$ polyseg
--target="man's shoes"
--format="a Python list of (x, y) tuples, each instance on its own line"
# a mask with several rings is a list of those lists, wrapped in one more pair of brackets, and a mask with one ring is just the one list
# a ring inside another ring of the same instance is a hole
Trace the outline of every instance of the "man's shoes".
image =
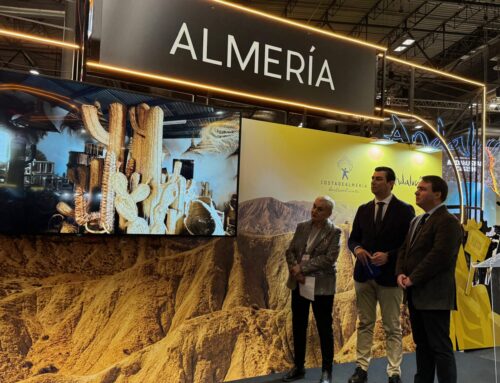
[(297, 366), (294, 366), (291, 370), (282, 377), (282, 381), (285, 382), (291, 382), (300, 379), (304, 378), (305, 374), (305, 370), (302, 366), (302, 368), (298, 368)]
[(322, 373), (319, 383), (332, 383), (332, 373), (331, 371), (323, 370)]
[(389, 376), (388, 383), (402, 383), (402, 381), (400, 375), (396, 374), (395, 374), (390, 377)]
[(348, 383), (366, 383), (367, 381), (367, 372), (365, 371), (360, 367), (356, 367), (354, 374), (352, 375), (348, 381)]

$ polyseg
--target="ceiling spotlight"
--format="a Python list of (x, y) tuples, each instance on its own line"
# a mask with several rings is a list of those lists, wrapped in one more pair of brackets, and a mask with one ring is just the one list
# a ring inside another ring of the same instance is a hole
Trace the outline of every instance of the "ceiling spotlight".
[(402, 42), (402, 45), (408, 46), (412, 45), (415, 41), (414, 39), (409, 38)]
[(39, 75), (40, 73), (38, 70), (34, 69), (30, 69), (29, 72), (30, 74), (35, 75)]
[(404, 46), (402, 45), (397, 47), (393, 50), (396, 52), (399, 52), (404, 51), (407, 47), (408, 46)]
[(422, 125), (418, 124), (420, 125), (416, 125), (415, 124), (414, 129), (422, 129), (423, 127), (423, 125)]

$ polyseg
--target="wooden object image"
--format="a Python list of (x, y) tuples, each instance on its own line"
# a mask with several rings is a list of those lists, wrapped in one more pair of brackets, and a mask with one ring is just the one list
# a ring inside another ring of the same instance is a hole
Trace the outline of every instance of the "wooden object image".
[(144, 142), (146, 133), (145, 129), (146, 119), (147, 114), (150, 108), (147, 104), (142, 103), (137, 106), (138, 107), (134, 106), (129, 109), (129, 118), (133, 131), (132, 143), (131, 148), (131, 157), (134, 161), (134, 169), (137, 173), (142, 174), (143, 170), (142, 154), (143, 152)]
[(75, 192), (75, 209), (74, 211), (75, 221), (78, 225), (83, 226), (87, 224), (91, 221), (99, 219), (101, 213), (97, 212), (93, 212), (89, 213), (88, 208), (88, 201), (86, 197), (83, 189), (79, 186), (77, 186)]
[(161, 194), (160, 187), (162, 172), (161, 173), (162, 150), (163, 128), (163, 119), (164, 115), (163, 110), (159, 107), (150, 108), (147, 104), (140, 104), (138, 107), (132, 107), (129, 111), (129, 117), (134, 133), (132, 144), (132, 158), (135, 162), (135, 172), (139, 173), (143, 180), (147, 179), (151, 188), (151, 192), (149, 196), (143, 203), (143, 212), (145, 220), (150, 220), (154, 208), (157, 204)]
[(182, 162), (175, 162), (174, 167), (173, 173), (168, 181), (175, 184), (176, 192), (176, 197), (171, 206), (168, 212), (167, 223), (167, 234), (178, 234), (182, 229), (182, 225), (180, 228), (178, 225), (178, 220), (183, 218), (184, 214), (184, 197), (186, 190), (186, 182), (185, 178), (181, 176)]
[(111, 185), (111, 178), (117, 171), (115, 154), (109, 150), (106, 155), (103, 174), (100, 211), (100, 226), (105, 230), (111, 234), (114, 230), (114, 191)]
[(227, 154), (229, 155), (234, 153), (238, 150), (239, 144), (239, 131), (240, 129), (238, 120), (222, 120), (213, 122), (203, 127), (200, 132), (201, 141), (195, 147), (191, 146), (187, 151), (197, 154), (205, 154), (209, 153), (216, 154)]
[[(223, 219), (212, 202), (207, 182), (198, 197), (196, 182), (181, 175), (182, 161), (175, 162), (172, 174), (162, 173), (162, 160), (168, 150), (163, 148), (163, 125), (164, 113), (162, 108), (157, 106), (151, 107), (144, 103), (129, 108), (128, 115), (133, 131), (128, 144), (128, 150), (125, 149), (126, 119), (126, 106), (115, 102), (109, 106), (108, 130), (101, 124), (102, 116), (99, 106), (84, 104), (81, 108), (84, 125), (94, 139), (105, 146), (105, 159), (94, 158), (90, 161), (87, 187), (81, 187), (75, 201), (75, 219), (78, 225), (87, 227), (89, 217), (97, 218), (99, 223), (97, 229), (102, 232), (112, 233), (116, 231), (137, 234), (179, 234), (186, 231), (185, 225), (188, 221), (193, 229), (194, 225), (206, 223), (205, 227), (188, 231), (192, 234), (214, 235), (224, 235)], [(206, 153), (233, 154), (238, 140), (239, 124), (225, 121), (212, 123), (205, 127), (199, 147), (190, 148), (200, 156)], [(101, 187), (101, 196), (99, 213), (93, 211), (86, 194), (88, 187), (90, 196)], [(119, 223), (115, 223), (115, 213), (118, 213)], [(207, 202), (203, 197), (209, 197)]]
[(99, 158), (95, 158), (91, 160), (90, 165), (89, 193), (93, 193), (96, 189), (99, 189), (102, 183), (102, 178), (104, 163), (103, 159)]
[(123, 166), (125, 158), (124, 159), (125, 146), (124, 148), (125, 139), (126, 117), (125, 106), (119, 103), (112, 103), (109, 107), (109, 118), (108, 127), (109, 131), (106, 131), (100, 123), (98, 113), (98, 107), (91, 105), (82, 105), (82, 118), (86, 129), (87, 129), (94, 139), (107, 146), (107, 150), (113, 152), (117, 161)]
[(116, 196), (115, 197), (115, 206), (120, 218), (123, 218), (124, 225), (120, 229), (125, 230), (130, 234), (149, 234), (149, 229), (147, 223), (143, 218), (139, 217), (138, 203), (146, 199), (150, 193), (150, 187), (146, 184), (138, 184), (130, 194), (128, 191), (128, 181), (126, 176), (120, 172), (115, 172), (111, 179), (111, 184)]

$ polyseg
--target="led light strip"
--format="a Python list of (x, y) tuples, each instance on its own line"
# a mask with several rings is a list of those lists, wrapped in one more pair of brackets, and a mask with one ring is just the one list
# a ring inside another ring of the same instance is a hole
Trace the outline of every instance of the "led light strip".
[[(458, 167), (455, 159), (451, 151), (446, 142), (439, 132), (429, 123), (425, 120), (418, 116), (412, 114), (390, 109), (384, 109), (384, 113), (399, 115), (412, 118), (417, 120), (426, 125), (436, 136), (442, 144), (446, 151), (452, 163), (458, 186), (460, 205), (460, 219), (461, 223), (465, 223), (464, 218), (464, 205), (462, 184), (462, 180), (460, 176), (458, 171)], [(378, 106), (375, 110), (381, 110)]]
[(15, 31), (0, 28), (0, 35), (6, 36), (19, 39), (28, 40), (45, 44), (50, 45), (58, 46), (64, 48), (79, 50), (81, 48), (78, 45), (64, 42), (64, 41), (41, 37), (34, 35), (24, 33), (20, 33)]
[(333, 38), (342, 40), (350, 42), (354, 44), (365, 46), (379, 50), (384, 52), (388, 49), (385, 47), (359, 40), (346, 36), (327, 31), (313, 27), (287, 19), (276, 16), (250, 8), (245, 7), (237, 4), (228, 2), (224, 0), (212, 0), (212, 2), (219, 3), (225, 6), (231, 7), (236, 9), (275, 21), (311, 31), (328, 36)]
[[(485, 195), (484, 191), (485, 173), (485, 167), (484, 165), (486, 156), (485, 152), (486, 122), (486, 88), (485, 84), (463, 77), (414, 63), (402, 60), (393, 56), (385, 55), (388, 60), (436, 74), (440, 75), (483, 88), (483, 112), (482, 135), (483, 142), (481, 180), (481, 208), (484, 209), (484, 203)], [(214, 2), (263, 17), (282, 23), (309, 30), (335, 38), (344, 40), (356, 44), (371, 47), (386, 52), (387, 48), (345, 36), (325, 31), (286, 19), (275, 16), (249, 8), (222, 0), (211, 0)], [(432, 130), (442, 142), (446, 149), (454, 166), (454, 170), (458, 180), (461, 205), (460, 204), (461, 218), (463, 220), (464, 212), (464, 207), (461, 181), (456, 167), (456, 163), (446, 143), (436, 130), (428, 123), (419, 117), (399, 112), (396, 112), (402, 115), (410, 116), (422, 122)], [(379, 53), (379, 56), (384, 56), (385, 53)]]
[(387, 55), (386, 54), (386, 58), (391, 61), (397, 62), (401, 64), (424, 70), (430, 72), (435, 73), (440, 75), (458, 80), (464, 82), (481, 87), (485, 87), (485, 84), (463, 77), (459, 76), (446, 72), (431, 68), (407, 61), (402, 60), (393, 56)]
[[(116, 72), (124, 73), (146, 78), (185, 85), (253, 99), (314, 110), (324, 112), (378, 121), (384, 120), (373, 116), (368, 116), (331, 109), (323, 108), (305, 104), (243, 92), (172, 78), (112, 66), (89, 61), (88, 66)], [(210, 0), (216, 3), (272, 20), (334, 38), (386, 52), (388, 48), (369, 43), (342, 35), (330, 32), (269, 14), (222, 0)], [(449, 73), (403, 60), (389, 55), (384, 55), (388, 60), (451, 78), (483, 88), (482, 144), (483, 142), (481, 181), (481, 208), (484, 208), (484, 201), (485, 161), (486, 155), (485, 151), (486, 129), (486, 86), (482, 83)], [(62, 41), (0, 28), (0, 35), (37, 42), (64, 48), (79, 50), (81, 46)], [(418, 116), (397, 112), (402, 115), (410, 116), (422, 122), (432, 130), (437, 133), (433, 127)], [(463, 204), (461, 204), (461, 213), (463, 216)], [(449, 149), (444, 141), (443, 143), (449, 152)], [(456, 165), (451, 155), (452, 162)], [(461, 182), (458, 186), (461, 190)], [(68, 103), (71, 107), (75, 106)]]
[[(389, 60), (405, 65), (440, 75), (473, 85), (481, 87), (483, 91), (482, 114), (482, 125), (481, 129), (482, 141), (481, 170), (481, 189), (480, 208), (484, 210), (485, 202), (485, 194), (484, 190), (485, 186), (485, 176), (486, 146), (486, 94), (487, 88), (485, 84), (460, 76), (417, 64), (399, 59), (393, 56), (388, 55), (384, 56)], [(418, 116), (413, 116), (422, 121)], [(455, 168), (455, 170), (458, 175), (458, 171)], [(403, 113), (399, 112), (399, 114), (404, 115)], [(426, 123), (426, 125), (430, 127), (430, 125)], [(380, 53), (379, 56), (383, 56)], [(456, 166), (455, 162), (453, 166)]]
[(23, 92), (36, 95), (42, 97), (43, 97), (59, 102), (68, 106), (69, 107), (74, 109), (78, 111), (79, 109), (75, 104), (71, 103), (69, 98), (50, 92), (39, 89), (33, 87), (15, 84), (0, 84), (0, 91), (16, 91)]
[(133, 70), (112, 65), (104, 64), (92, 61), (87, 61), (86, 64), (88, 67), (95, 68), (106, 71), (130, 75), (142, 78), (164, 82), (173, 83), (185, 86), (199, 88), (211, 91), (262, 101), (285, 105), (311, 110), (333, 114), (343, 115), (351, 117), (360, 118), (377, 121), (383, 121), (383, 118), (359, 114), (333, 109), (324, 108), (283, 99), (273, 98), (261, 95), (223, 88), (201, 83), (195, 82), (139, 71)]

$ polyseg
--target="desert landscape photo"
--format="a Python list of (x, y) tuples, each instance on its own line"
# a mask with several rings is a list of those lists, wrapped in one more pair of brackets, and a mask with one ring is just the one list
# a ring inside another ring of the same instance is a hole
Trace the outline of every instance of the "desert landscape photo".
[[(292, 364), (292, 344), (290, 294), (285, 284), (288, 273), (284, 256), (296, 223), (308, 218), (310, 206), (307, 202), (282, 202), (272, 198), (261, 198), (240, 204), (239, 213), (240, 227), (236, 238), (93, 237), (88, 238), (47, 236), (0, 237), (0, 382), (49, 383), (176, 382), (221, 382), (284, 371)], [(355, 336), (356, 316), (352, 275), (353, 257), (345, 246), (350, 224), (342, 222), (342, 247), (338, 262), (337, 291), (334, 310), (335, 363), (351, 362), (355, 355)], [(309, 326), (307, 367), (320, 366), (320, 351), (315, 326)], [(382, 326), (377, 322), (374, 350), (376, 357), (384, 354)], [(404, 311), (402, 318), (405, 337), (405, 350), (411, 350), (408, 317)]]

